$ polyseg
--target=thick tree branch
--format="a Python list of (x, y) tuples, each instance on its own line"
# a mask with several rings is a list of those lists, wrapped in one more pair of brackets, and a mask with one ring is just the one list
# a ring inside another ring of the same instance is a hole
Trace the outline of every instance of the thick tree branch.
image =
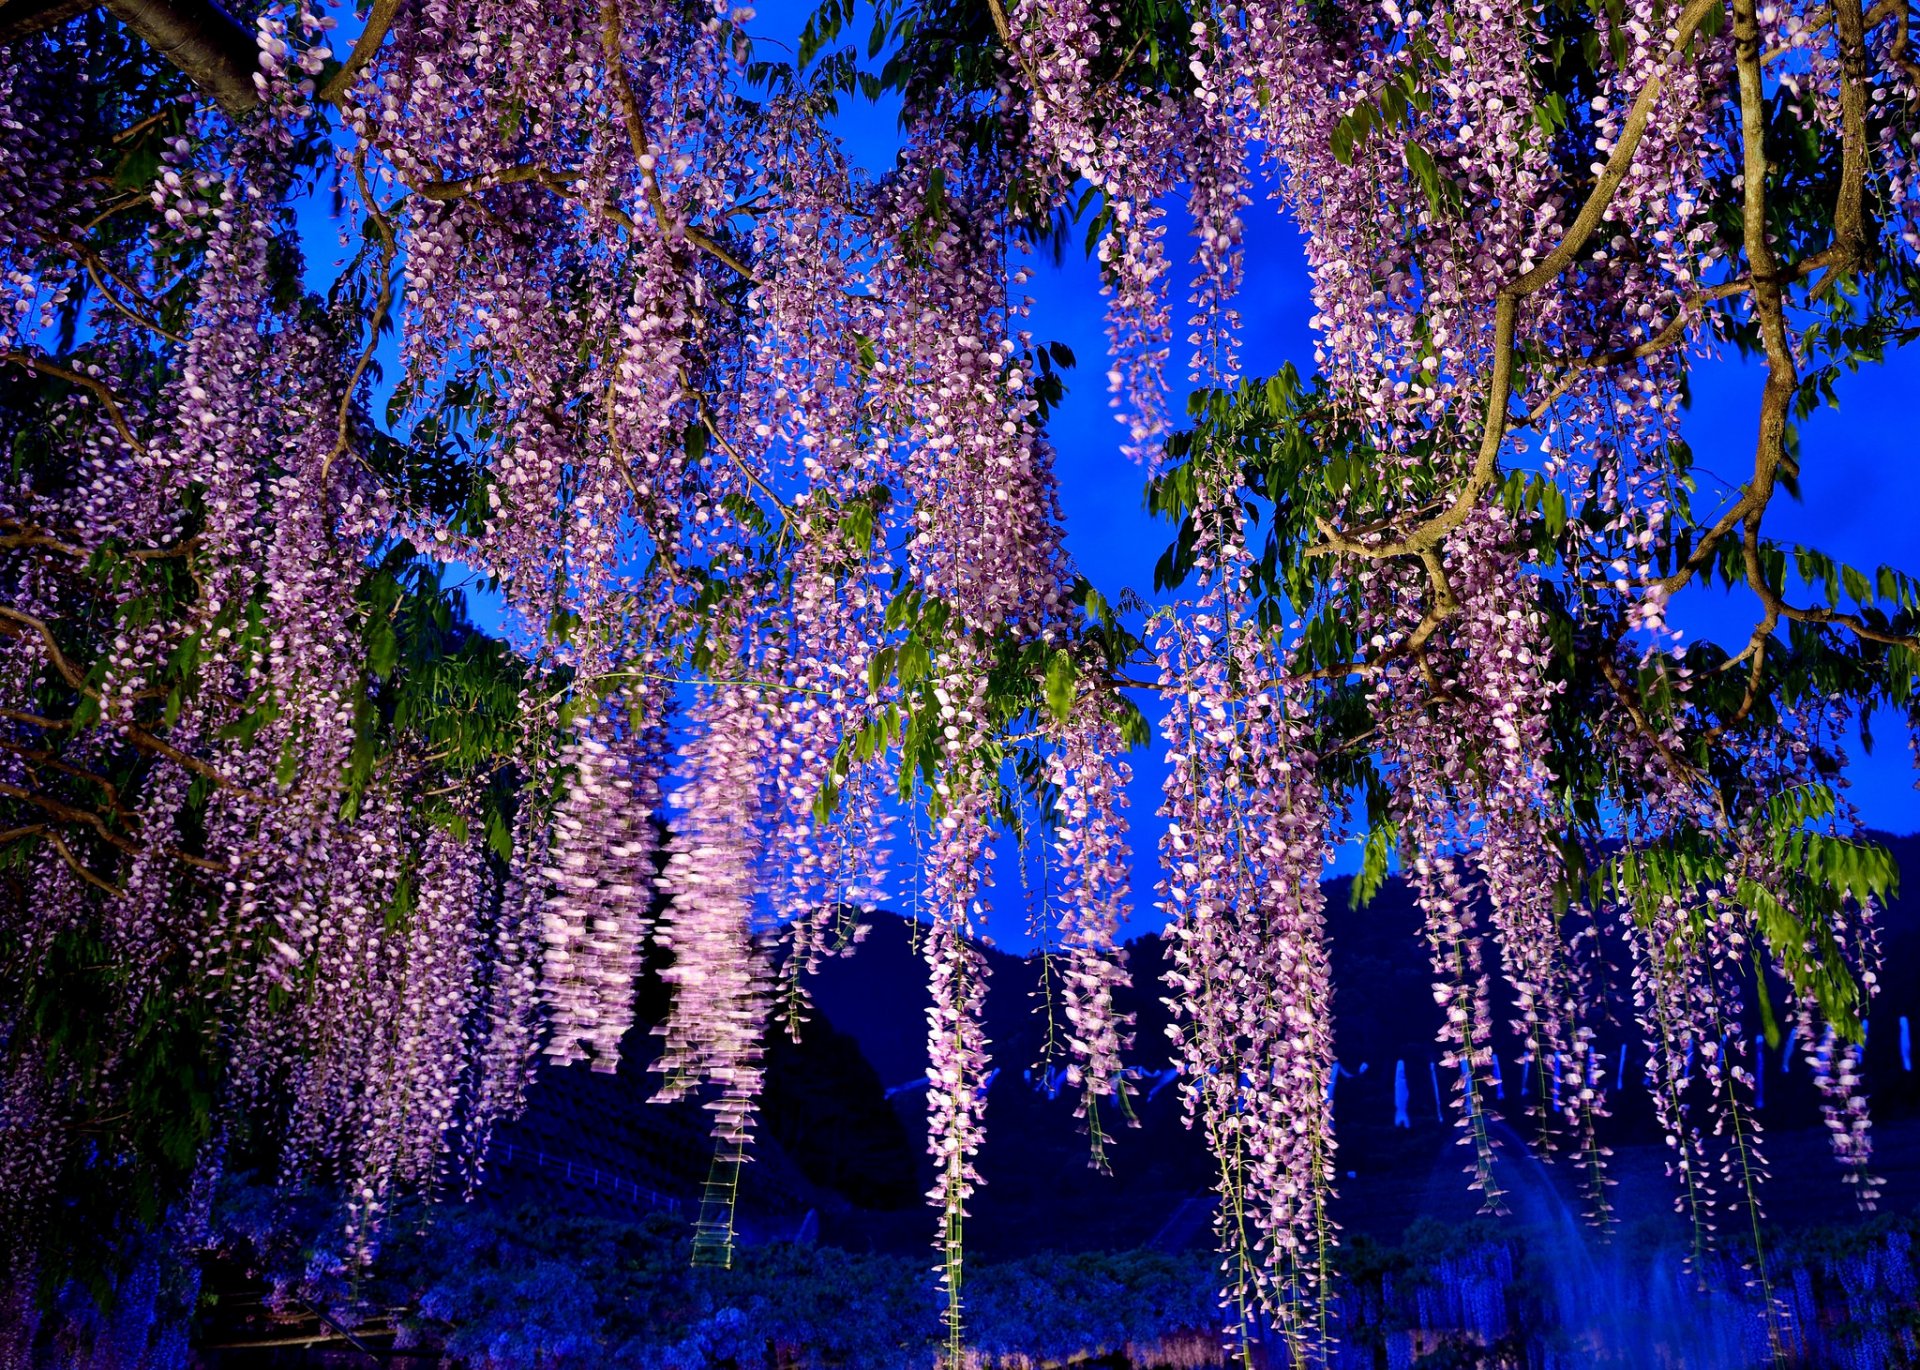
[(1752, 477), (1744, 501), (1742, 553), (1748, 582), (1763, 594), (1767, 589), (1758, 546), (1762, 521), (1773, 494), (1787, 429), (1788, 409), (1799, 382), (1786, 330), (1782, 285), (1776, 260), (1768, 236), (1766, 206), (1765, 99), (1759, 60), (1759, 32), (1754, 0), (1733, 0), (1733, 39), (1740, 104), (1742, 153), (1742, 235), (1752, 281), (1752, 300), (1767, 363)]
[(1029, 64), (1025, 53), (1015, 40), (1003, 0), (987, 0), (989, 15), (997, 36), (1024, 77), (1030, 92), (1040, 89), (1040, 83)]
[[(207, 90), (231, 114), (244, 114), (259, 102), (254, 78), (259, 63), (256, 37), (212, 0), (104, 0), (104, 7), (197, 85)], [(102, 5), (102, 0), (0, 0), (0, 47), (67, 22)]]
[(451, 203), (497, 186), (534, 182), (546, 187), (563, 189), (578, 178), (578, 173), (556, 171), (535, 164), (522, 164), (460, 178), (427, 182), (410, 188), (412, 193), (437, 203)]
[(1832, 0), (1836, 33), (1838, 39), (1842, 136), (1841, 185), (1836, 199), (1834, 222), (1835, 249), (1847, 266), (1857, 268), (1865, 263), (1869, 248), (1863, 208), (1865, 173), (1869, 158), (1867, 122), (1869, 100), (1868, 83), (1869, 77), (1864, 18), (1859, 0)]
[(258, 104), (258, 91), (254, 82), (258, 59), (256, 37), (211, 0), (107, 0), (106, 7), (161, 55), (208, 92), (230, 113), (244, 113)]
[(37, 547), (77, 560), (85, 561), (91, 559), (91, 553), (86, 548), (65, 542), (43, 530), (19, 524), (13, 520), (0, 518), (0, 527), (8, 526), (21, 527), (23, 531), (0, 535), (0, 550), (11, 550), (27, 547)]
[(1882, 0), (1867, 17), (1866, 26), (1870, 30), (1891, 17), (1895, 25), (1895, 35), (1888, 48), (1888, 59), (1894, 67), (1903, 73), (1914, 88), (1920, 89), (1920, 65), (1916, 65), (1910, 56), (1910, 26), (1906, 0)]
[[(1684, 586), (1711, 557), (1714, 545), (1739, 525), (1743, 576), (1764, 610), (1743, 651), (1721, 669), (1749, 666), (1740, 705), (1705, 734), (1710, 741), (1745, 719), (1765, 692), (1765, 655), (1781, 620), (1843, 626), (1865, 640), (1910, 650), (1920, 649), (1920, 639), (1885, 632), (1852, 615), (1829, 609), (1802, 609), (1789, 605), (1767, 580), (1761, 553), (1760, 527), (1774, 490), (1783, 453), (1788, 409), (1799, 382), (1786, 327), (1783, 281), (1767, 237), (1764, 90), (1758, 44), (1758, 23), (1753, 0), (1733, 0), (1735, 60), (1741, 109), (1742, 157), (1742, 233), (1752, 279), (1755, 314), (1767, 363), (1752, 481), (1681, 568), (1659, 584), (1664, 595)], [(1856, 0), (1836, 0), (1833, 12), (1841, 51), (1842, 167), (1834, 214), (1835, 245), (1824, 255), (1839, 268), (1863, 265), (1868, 249), (1862, 205), (1867, 158), (1865, 21)]]
[[(410, 188), (412, 193), (435, 203), (452, 203), (473, 197), (496, 186), (532, 183), (563, 199), (578, 202), (579, 198), (570, 187), (581, 178), (577, 172), (556, 170), (536, 165), (527, 164), (478, 173), (467, 177), (428, 182)], [(607, 203), (594, 208), (631, 232), (637, 227), (633, 218), (617, 204)]]

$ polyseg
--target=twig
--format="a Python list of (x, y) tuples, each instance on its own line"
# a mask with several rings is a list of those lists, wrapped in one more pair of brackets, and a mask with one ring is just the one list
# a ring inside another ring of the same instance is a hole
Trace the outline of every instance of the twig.
[(683, 370), (681, 377), (688, 398), (692, 400), (703, 427), (723, 453), (753, 488), (777, 507), (786, 521), (791, 522), (794, 512), (751, 468), (745, 459), (725, 436), (714, 421), (700, 394), (692, 388), (690, 379)]
[[(1016, 42), (1002, 0), (986, 0), (991, 20), (997, 35), (1026, 80), (1029, 91), (1038, 90), (1040, 84), (1027, 62), (1026, 55)], [(1130, 65), (1134, 54), (1138, 51), (1140, 44), (1136, 42), (1132, 51), (1128, 53), (1124, 65)]]
[(1647, 716), (1637, 694), (1620, 673), (1609, 646), (1603, 648), (1597, 655), (1601, 674), (1627, 712), (1636, 729), (1649, 744), (1653, 746), (1676, 776), (1690, 778), (1697, 777), (1699, 772), (1691, 763), (1675, 753)]
[[(90, 560), (92, 555), (88, 549), (65, 542), (41, 529), (29, 528), (22, 532), (0, 535), (0, 551), (28, 547), (39, 547), (78, 560)], [(11, 524), (12, 520), (0, 519), (0, 524)]]
[(94, 873), (81, 862), (57, 831), (44, 824), (32, 824), (0, 832), (0, 846), (5, 846), (17, 841), (36, 836), (45, 838), (72, 871), (88, 883), (114, 897), (122, 896), (125, 890)]
[(65, 762), (48, 749), (30, 747), (0, 739), (0, 749), (10, 752), (37, 766), (44, 766), (63, 774), (98, 785), (106, 794), (107, 800), (116, 817), (126, 820), (133, 818), (120, 803), (117, 786), (111, 781), (92, 772)]
[[(42, 619), (0, 603), (0, 618), (18, 625), (18, 629), (38, 635), (55, 669), (70, 688), (97, 699), (97, 693), (87, 688), (84, 675), (66, 657), (51, 629)], [(17, 631), (10, 635), (22, 635)]]
[[(129, 723), (113, 725), (136, 748), (167, 759), (229, 791), (260, 801), (263, 797), (237, 783), (209, 763), (182, 751), (142, 728)], [(11, 635), (35, 634), (39, 637), (55, 669), (69, 686), (86, 697), (99, 701), (100, 694), (86, 684), (86, 677), (65, 655), (51, 629), (42, 619), (0, 603), (0, 619), (14, 624)]]
[(124, 894), (123, 888), (95, 874), (79, 860), (59, 832), (50, 828), (44, 828), (42, 834), (72, 871), (88, 883), (116, 898)]
[(133, 839), (113, 831), (98, 814), (71, 806), (63, 802), (8, 783), (0, 782), (0, 796), (30, 804), (65, 822), (79, 824), (92, 828), (101, 839), (125, 854), (139, 854), (142, 846)]
[[(0, 549), (27, 547), (40, 547), (75, 559), (88, 560), (105, 548), (88, 548), (65, 540), (55, 531), (14, 518), (0, 516), (0, 528), (10, 527), (18, 531), (8, 534), (0, 534)], [(131, 560), (171, 559), (189, 555), (200, 543), (196, 534), (170, 547), (158, 547), (117, 549), (113, 554)]]
[(391, 305), (393, 293), (393, 265), (397, 250), (397, 241), (391, 226), (367, 183), (365, 175), (365, 147), (356, 151), (353, 162), (355, 180), (370, 217), (381, 239), (379, 285), (367, 343), (345, 384), (338, 410), (336, 444), (322, 463), (320, 473), (323, 491), (332, 465), (351, 447), (352, 405), (360, 383), (371, 364), (379, 344), (381, 330)]
[(117, 145), (124, 144), (148, 129), (174, 116), (178, 112), (176, 108), (164, 108), (115, 133), (112, 138), (112, 142)]
[(71, 721), (53, 719), (23, 711), (0, 708), (0, 717), (50, 731), (60, 731), (71, 727)]
[(82, 248), (82, 259), (89, 276), (100, 293), (117, 311), (133, 322), (177, 344), (183, 344), (186, 339), (166, 328), (151, 318), (140, 313), (124, 302), (107, 286), (101, 275), (102, 270), (113, 277), (116, 282), (126, 288), (126, 284), (96, 252)]

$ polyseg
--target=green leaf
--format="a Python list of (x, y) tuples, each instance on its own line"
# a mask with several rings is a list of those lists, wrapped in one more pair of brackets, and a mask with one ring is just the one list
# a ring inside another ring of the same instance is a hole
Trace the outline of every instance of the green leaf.
[(840, 521), (840, 531), (843, 537), (857, 549), (864, 552), (872, 547), (875, 511), (871, 503), (861, 500), (850, 505), (843, 514)]
[(1065, 723), (1070, 716), (1076, 693), (1077, 670), (1070, 654), (1063, 649), (1056, 649), (1049, 658), (1046, 671), (1045, 692), (1048, 709), (1059, 722)]
[(370, 622), (367, 634), (368, 668), (375, 679), (385, 681), (393, 672), (398, 660), (399, 641), (392, 622), (384, 617), (377, 617)]
[(1432, 212), (1437, 215), (1450, 212), (1459, 193), (1453, 182), (1442, 173), (1430, 153), (1415, 139), (1408, 139), (1404, 152), (1406, 164), (1425, 194)]
[(897, 655), (897, 674), (903, 690), (925, 678), (931, 669), (931, 657), (925, 644), (916, 636), (910, 637), (900, 644)]
[(893, 647), (882, 647), (874, 655), (869, 664), (868, 673), (869, 691), (876, 694), (892, 673), (895, 651)]
[(116, 188), (126, 191), (143, 192), (149, 189), (160, 170), (160, 148), (156, 139), (142, 137), (134, 142), (120, 160), (113, 171), (113, 182)]
[(1397, 826), (1390, 822), (1382, 822), (1370, 829), (1364, 846), (1361, 870), (1356, 874), (1350, 887), (1349, 906), (1355, 910), (1363, 908), (1377, 895), (1387, 879), (1389, 861), (1393, 844), (1397, 836)]

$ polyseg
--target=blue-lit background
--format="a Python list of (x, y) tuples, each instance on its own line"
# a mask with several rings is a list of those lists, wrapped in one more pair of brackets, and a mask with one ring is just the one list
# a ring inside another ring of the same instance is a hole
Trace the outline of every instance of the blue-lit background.
[[(1145, 511), (1143, 471), (1124, 459), (1106, 385), (1104, 302), (1096, 269), (1084, 255), (1070, 251), (1059, 264), (1043, 254), (1030, 258), (1031, 329), (1041, 342), (1063, 341), (1076, 356), (1065, 399), (1051, 423), (1069, 549), (1080, 571), (1112, 601), (1124, 587), (1153, 600), (1153, 568), (1172, 530)], [(1767, 533), (1785, 543), (1814, 543), (1841, 562), (1865, 568), (1886, 564), (1920, 574), (1920, 465), (1913, 457), (1920, 354), (1910, 349), (1837, 384), (1839, 407), (1817, 413), (1801, 430), (1801, 500), (1779, 494), (1767, 514)], [(1290, 363), (1304, 375), (1313, 369), (1312, 307), (1302, 242), (1266, 183), (1246, 215), (1242, 361), (1245, 374), (1259, 377)], [(1700, 507), (1732, 497), (1751, 464), (1762, 375), (1759, 366), (1732, 355), (1695, 365), (1684, 432), (1695, 453)], [(1902, 834), (1920, 828), (1920, 793), (1904, 723), (1893, 714), (1871, 720), (1876, 744), (1870, 753), (1857, 740), (1850, 750), (1850, 795), (1871, 828)], [(1152, 906), (1159, 824), (1155, 817), (1164, 770), (1157, 747), (1133, 754), (1134, 908), (1127, 934), (1152, 930), (1161, 922)], [(1030, 847), (1024, 861), (1005, 843), (996, 866), (989, 935), (1011, 950), (1029, 947), (1028, 920), (1045, 875), (1037, 850)], [(832, 122), (855, 164), (875, 176), (890, 170), (901, 143), (897, 103), (852, 98)], [(1751, 595), (1695, 585), (1676, 600), (1669, 621), (1693, 635), (1740, 641), (1752, 627)], [(791, 60), (814, 4), (809, 0), (777, 0), (761, 6), (751, 27), (762, 58)], [(308, 202), (309, 278), (318, 289), (330, 282), (342, 262), (338, 227), (324, 196)], [(1186, 336), (1189, 222), (1178, 199), (1166, 204), (1176, 340)], [(894, 843), (892, 888), (902, 911), (910, 907), (912, 848), (903, 835)], [(1176, 341), (1169, 366), (1169, 411), (1178, 420), (1187, 399), (1186, 346)], [(470, 587), (468, 608), (479, 627), (496, 633), (503, 626), (497, 597)], [(840, 41), (864, 44), (872, 18), (863, 8)], [(334, 45), (344, 51), (359, 25), (346, 10)], [(1357, 869), (1357, 847), (1336, 852), (1333, 874)], [(1156, 725), (1161, 712), (1155, 696), (1142, 690), (1136, 700)], [(382, 349), (388, 386), (398, 371), (391, 341)]]
[[(1846, 564), (1920, 570), (1920, 468), (1913, 439), (1920, 424), (1920, 352), (1891, 353), (1886, 364), (1845, 378), (1837, 385), (1839, 408), (1816, 413), (1801, 429), (1801, 501), (1778, 495), (1767, 515), (1767, 533), (1785, 543), (1813, 543)], [(1105, 385), (1104, 303), (1093, 263), (1071, 254), (1058, 266), (1045, 256), (1032, 259), (1032, 327), (1038, 339), (1064, 341), (1079, 360), (1050, 433), (1057, 455), (1068, 546), (1081, 571), (1110, 598), (1123, 586), (1152, 599), (1153, 569), (1171, 530), (1144, 509), (1144, 474), (1123, 459)], [(1271, 181), (1247, 212), (1242, 357), (1245, 374), (1263, 376), (1289, 362), (1304, 375), (1313, 371), (1312, 305), (1303, 241), (1271, 192)], [(1695, 454), (1700, 508), (1713, 508), (1716, 488), (1730, 502), (1751, 466), (1763, 369), (1732, 354), (1696, 365), (1683, 432)], [(1851, 797), (1871, 828), (1903, 834), (1920, 826), (1920, 792), (1903, 719), (1887, 712), (1872, 720), (1873, 751), (1856, 742), (1850, 750)], [(1158, 926), (1151, 905), (1159, 787), (1165, 772), (1156, 755), (1136, 752), (1133, 794), (1136, 852), (1134, 931)], [(1753, 623), (1751, 594), (1695, 585), (1676, 600), (1669, 621), (1689, 634), (1741, 641)], [(843, 110), (836, 125), (854, 159), (876, 175), (890, 167), (899, 143), (896, 106), (855, 103)], [(1168, 203), (1168, 244), (1175, 301), (1184, 300), (1193, 275), (1187, 255), (1190, 224), (1181, 201)], [(774, 45), (790, 47), (812, 7), (798, 2), (762, 6), (756, 28)], [(1185, 412), (1185, 346), (1176, 342), (1169, 370), (1172, 414)], [(1336, 854), (1335, 873), (1356, 869), (1359, 853), (1351, 847)], [(1023, 944), (1003, 914), (994, 931), (1011, 945)], [(1142, 691), (1138, 703), (1157, 721), (1155, 698)], [(1175, 337), (1186, 337), (1186, 311), (1177, 307)], [(863, 39), (866, 28), (858, 22), (847, 31)]]

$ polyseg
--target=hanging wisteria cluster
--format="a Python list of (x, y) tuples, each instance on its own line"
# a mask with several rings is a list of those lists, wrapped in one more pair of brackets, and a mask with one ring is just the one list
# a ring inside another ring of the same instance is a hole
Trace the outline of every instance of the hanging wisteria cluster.
[[(156, 56), (140, 23), (55, 6), (0, 31), (0, 424), (13, 458), (0, 495), (0, 872), (6, 890), (0, 1180), (14, 1282), (31, 1280), (45, 1215), (100, 1155), (84, 1120), (156, 1112), (155, 1079), (191, 1079), (190, 1121), (163, 1138), (117, 1132), (150, 1207), (241, 1154), (293, 1185), (337, 1185), (363, 1258), (399, 1197), (472, 1187), (540, 1056), (613, 1069), (649, 963), (673, 991), (657, 1063), (664, 1095), (704, 1098), (723, 1152), (749, 1145), (769, 1030), (805, 1031), (807, 973), (856, 944), (897, 824), (913, 835), (931, 986), (929, 1110), (951, 1354), (960, 1355), (962, 1230), (986, 1118), (985, 930), (996, 832), (1034, 814), (1047, 835), (1070, 1067), (1098, 1163), (1123, 1100), (1128, 746), (1147, 739), (1137, 691), (1165, 711), (1161, 906), (1188, 1114), (1218, 1158), (1225, 1292), (1243, 1332), (1276, 1325), (1303, 1358), (1320, 1345), (1334, 1165), (1330, 972), (1320, 878), (1338, 841), (1362, 840), (1375, 888), (1394, 854), (1420, 901), (1471, 1182), (1499, 1201), (1486, 1099), (1498, 1036), (1520, 1042), (1543, 1139), (1576, 1155), (1603, 1218), (1606, 1070), (1592, 1048), (1611, 949), (1625, 946), (1680, 1191), (1703, 1241), (1720, 1206), (1752, 1210), (1759, 1173), (1748, 1012), (1778, 977), (1821, 1084), (1836, 1148), (1869, 1203), (1874, 1189), (1856, 1049), (1875, 972), (1870, 912), (1893, 878), (1835, 793), (1841, 730), (1879, 704), (1912, 708), (1919, 589), (1905, 575), (1774, 542), (1763, 517), (1798, 468), (1793, 426), (1853, 366), (1914, 323), (1919, 82), (1904, 2), (1487, 5), (1467, 0), (1261, 0), (1186, 8), (1093, 0), (829, 0), (809, 21), (797, 61), (764, 60), (751, 10), (701, 0), (376, 0), (346, 31), (309, 0), (276, 0), (240, 28), (202, 12)], [(1026, 296), (1032, 254), (1084, 235), (1106, 287), (1117, 438), (1177, 527), (1150, 622), (1125, 625), (1066, 556), (1046, 424), (1062, 383)], [(1238, 339), (1245, 218), (1274, 197), (1304, 234), (1315, 308), (1314, 378), (1243, 379)], [(1688, 366), (1731, 349), (1765, 362), (1752, 474), (1724, 491), (1694, 471), (1678, 425)], [(839, 102), (889, 86), (902, 100), (902, 149), (884, 175), (853, 168), (826, 122)], [(1684, 591), (1716, 580), (1751, 593), (1752, 634), (1727, 646), (1683, 640)], [(455, 580), (498, 590), (510, 647), (462, 621)], [(1167, 382), (1178, 310), (1199, 395), (1176, 434)], [(301, 226), (326, 196), (341, 204), (337, 245)], [(838, 41), (871, 18), (878, 76)], [(1192, 236), (1190, 298), (1173, 298), (1178, 228)]]

